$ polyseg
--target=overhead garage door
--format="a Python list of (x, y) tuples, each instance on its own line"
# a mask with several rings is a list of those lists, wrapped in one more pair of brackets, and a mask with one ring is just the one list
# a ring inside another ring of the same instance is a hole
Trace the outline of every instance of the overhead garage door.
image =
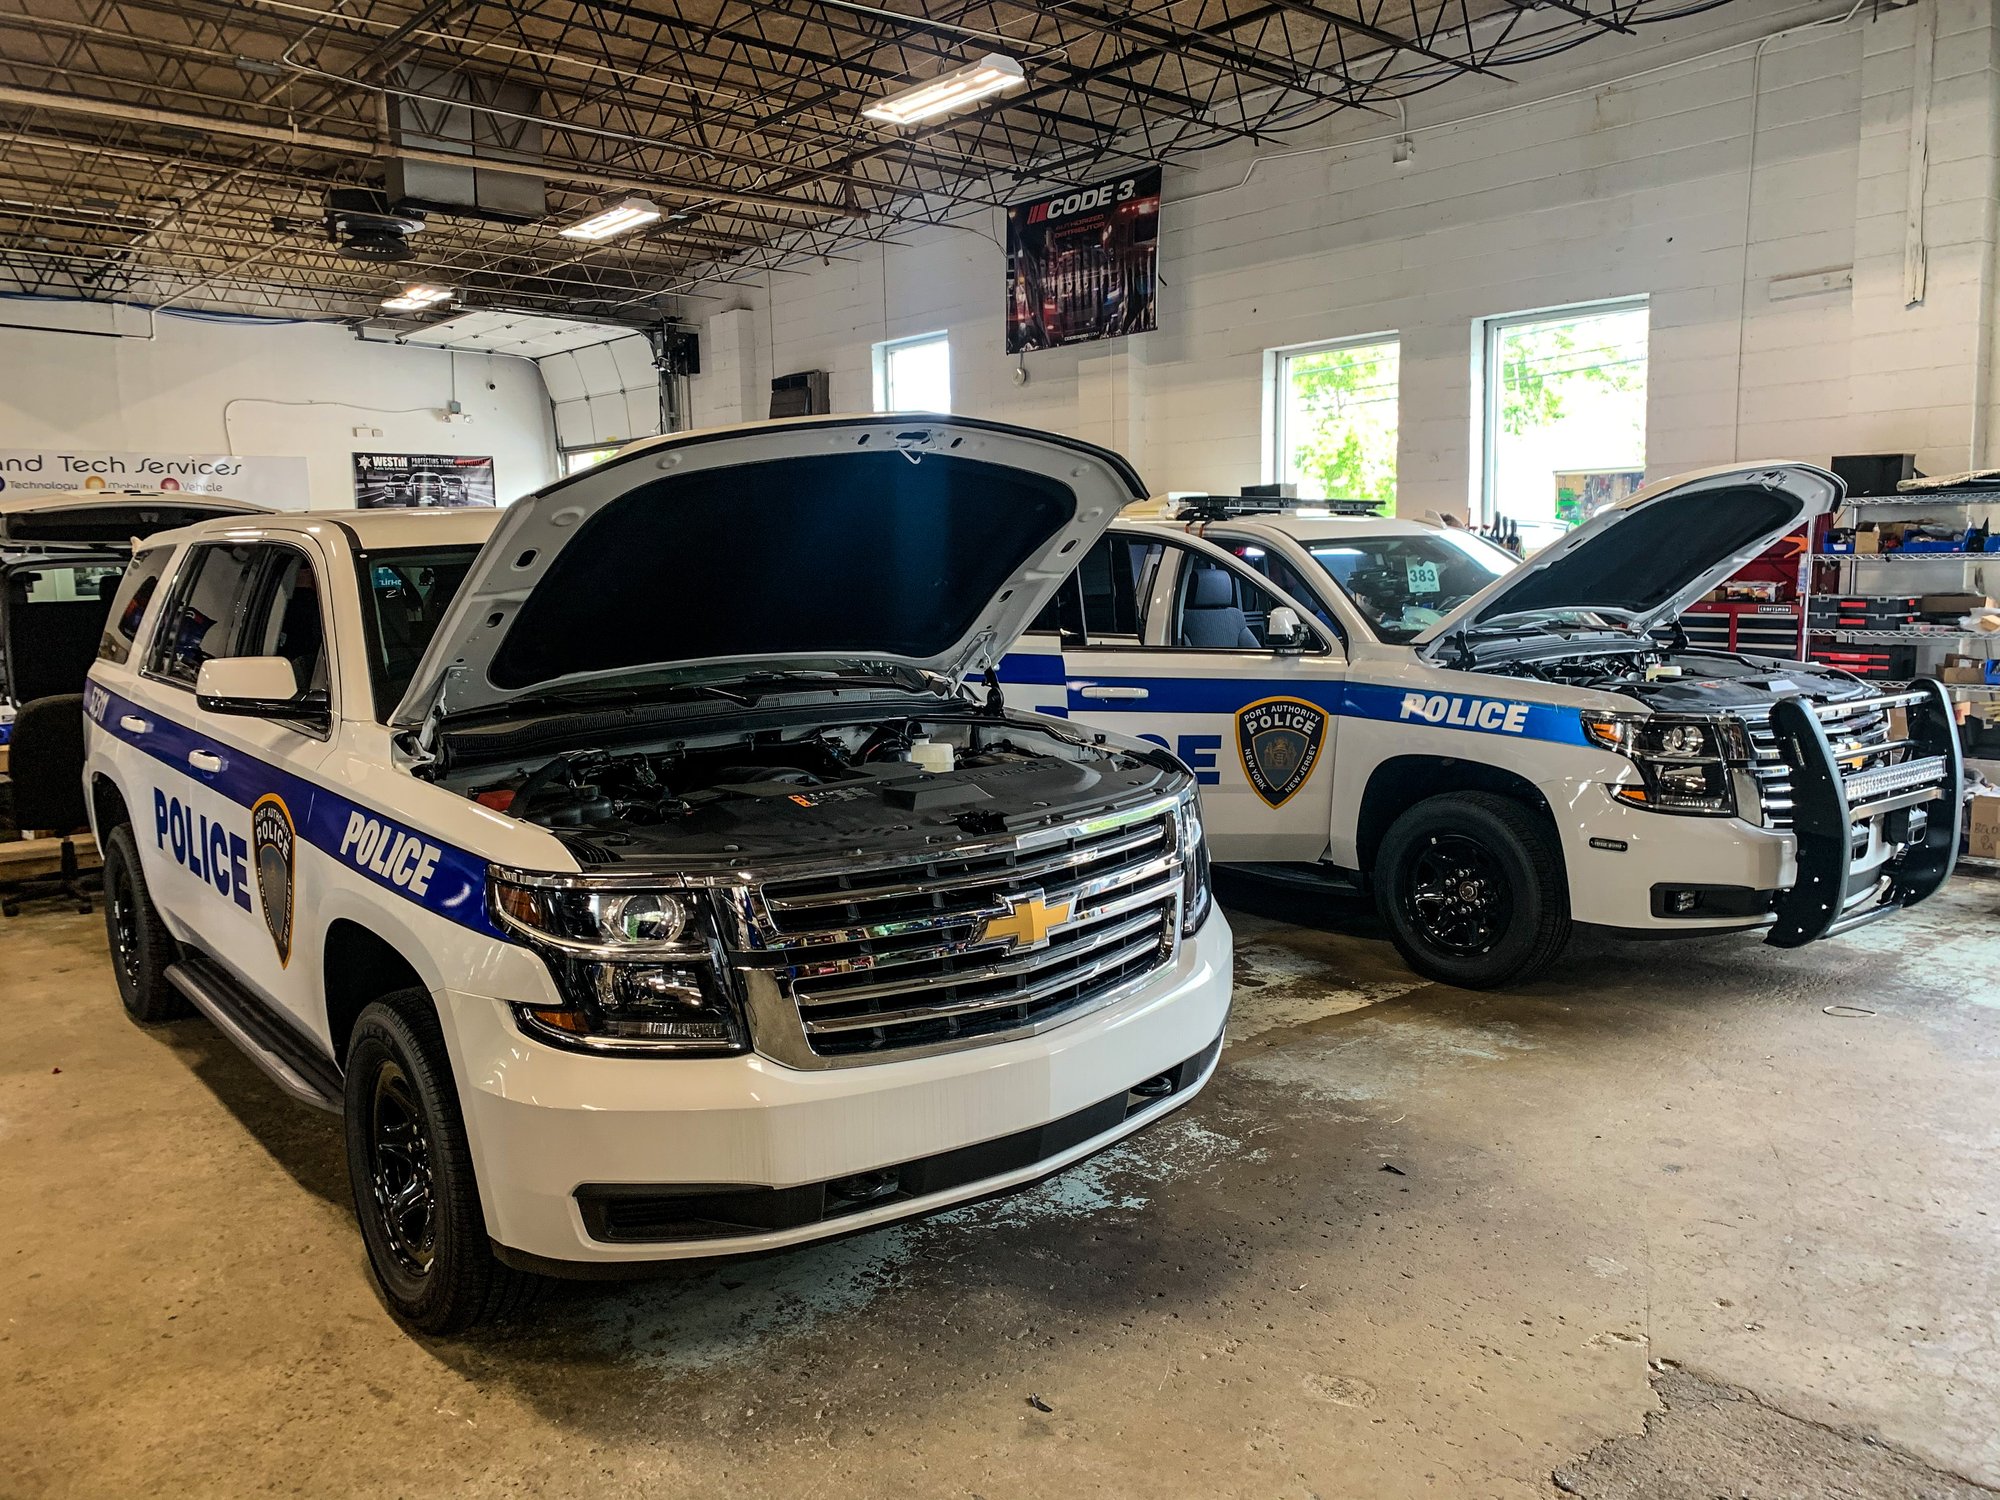
[(540, 357), (536, 360), (553, 404), (559, 446), (567, 453), (610, 447), (640, 438), (658, 435), (663, 431), (663, 400), (661, 382), (649, 341), (644, 336), (633, 335)]

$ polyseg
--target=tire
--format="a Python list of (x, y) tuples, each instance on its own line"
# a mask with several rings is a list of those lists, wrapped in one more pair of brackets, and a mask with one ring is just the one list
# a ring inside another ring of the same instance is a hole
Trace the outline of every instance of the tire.
[(129, 825), (122, 824), (112, 830), (105, 842), (102, 861), (103, 905), (112, 966), (126, 1013), (135, 1021), (150, 1026), (191, 1015), (192, 1005), (165, 977), (167, 969), (177, 960), (177, 948), (152, 901), (144, 879), (136, 841)]
[(531, 1300), (539, 1279), (504, 1265), (494, 1257), (487, 1234), (461, 1110), (444, 1041), (428, 992), (411, 988), (367, 1005), (355, 1023), (346, 1058), (344, 1112), (348, 1170), (357, 1216), (377, 1286), (392, 1315), (412, 1330), (431, 1335), (452, 1335), (517, 1312)]
[(1520, 801), (1485, 791), (1432, 796), (1404, 812), (1388, 829), (1375, 861), (1374, 884), (1378, 908), (1398, 950), (1413, 969), (1432, 980), (1472, 989), (1493, 989), (1530, 978), (1546, 967), (1566, 945), (1571, 925), (1566, 876), (1558, 842), (1545, 817)]

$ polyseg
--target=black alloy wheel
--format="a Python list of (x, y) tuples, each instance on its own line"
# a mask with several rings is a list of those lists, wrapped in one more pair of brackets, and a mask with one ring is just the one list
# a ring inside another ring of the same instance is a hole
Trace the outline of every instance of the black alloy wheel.
[(147, 891), (136, 840), (129, 825), (121, 824), (111, 829), (104, 841), (102, 873), (106, 935), (121, 1001), (130, 1018), (144, 1024), (155, 1024), (190, 1015), (193, 1007), (165, 976), (178, 957), (178, 951)]
[(1401, 897), (1427, 941), (1444, 952), (1468, 956), (1489, 953), (1502, 936), (1511, 917), (1513, 905), (1504, 873), (1493, 851), (1474, 838), (1461, 834), (1432, 835), (1409, 869), (1406, 890)]
[(405, 1072), (396, 1062), (384, 1062), (376, 1072), (371, 1098), (368, 1168), (378, 1222), (386, 1247), (405, 1273), (417, 1279), (429, 1274), (436, 1259), (437, 1205), (432, 1163), (432, 1146), (422, 1107)]
[(376, 1283), (392, 1315), (424, 1335), (455, 1334), (526, 1308), (540, 1281), (496, 1259), (488, 1233), (449, 1050), (430, 993), (419, 988), (390, 993), (363, 1008), (345, 1048), (343, 1109), (349, 1178), (355, 1209)]
[(1379, 911), (1399, 951), (1414, 970), (1431, 979), (1467, 988), (1495, 988), (1528, 978), (1549, 964), (1565, 945), (1570, 927), (1569, 888), (1560, 842), (1548, 814), (1538, 806), (1493, 792), (1469, 791), (1430, 796), (1404, 811), (1387, 829), (1370, 871)]

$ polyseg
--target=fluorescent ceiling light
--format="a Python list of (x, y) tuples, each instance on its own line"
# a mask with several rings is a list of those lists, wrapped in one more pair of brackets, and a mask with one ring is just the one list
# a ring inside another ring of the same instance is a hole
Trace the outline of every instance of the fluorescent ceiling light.
[(601, 242), (659, 220), (664, 215), (656, 205), (642, 198), (630, 197), (558, 232), (564, 237), (594, 242)]
[(401, 294), (383, 301), (381, 305), (387, 311), (416, 311), (449, 300), (453, 293), (451, 288), (425, 284), (408, 286)]
[(863, 110), (864, 117), (896, 125), (909, 125), (970, 105), (978, 100), (1025, 84), (1025, 74), (1019, 61), (999, 54), (987, 54), (979, 60), (936, 78), (882, 98)]

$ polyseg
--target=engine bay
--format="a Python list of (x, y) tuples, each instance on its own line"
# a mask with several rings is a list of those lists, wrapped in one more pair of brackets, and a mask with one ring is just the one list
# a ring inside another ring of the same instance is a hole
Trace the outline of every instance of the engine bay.
[(446, 784), (506, 816), (558, 832), (582, 858), (620, 850), (744, 856), (763, 849), (793, 857), (823, 841), (850, 847), (857, 837), (925, 836), (924, 829), (953, 829), (956, 836), (992, 834), (1059, 818), (1070, 810), (1123, 802), (1120, 792), (1155, 792), (1184, 774), (1166, 752), (1129, 751), (1092, 732), (1010, 716), (899, 716), (616, 747), (586, 744), (528, 763), (467, 769)]
[(1481, 664), (1480, 671), (1585, 689), (1624, 693), (1658, 711), (1698, 712), (1763, 708), (1782, 697), (1805, 696), (1818, 701), (1838, 701), (1871, 693), (1870, 685), (1844, 672), (1810, 664), (1703, 651), (1662, 649), (1582, 653)]

